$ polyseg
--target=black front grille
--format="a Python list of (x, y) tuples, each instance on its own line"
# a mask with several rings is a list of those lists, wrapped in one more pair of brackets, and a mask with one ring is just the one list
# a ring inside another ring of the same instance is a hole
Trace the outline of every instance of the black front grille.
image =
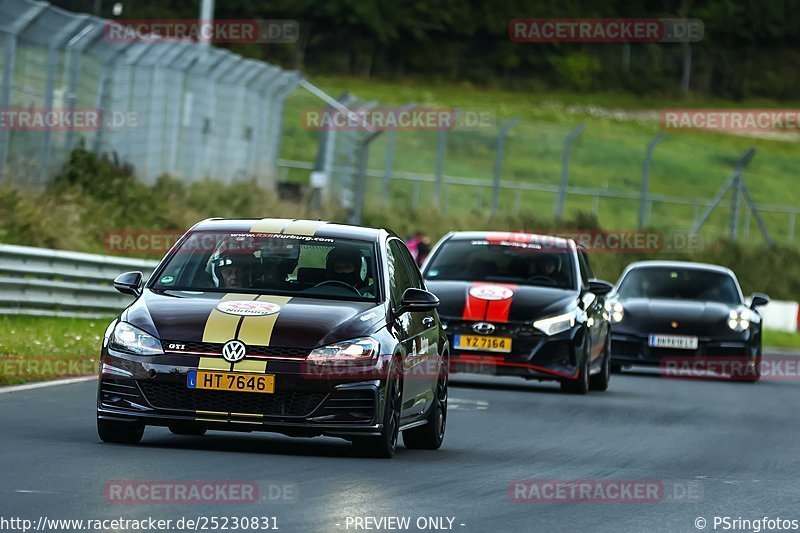
[(318, 416), (325, 416), (334, 415), (338, 417), (344, 416), (345, 421), (349, 419), (372, 420), (375, 412), (375, 406), (376, 400), (375, 393), (371, 390), (348, 390), (338, 390), (331, 394), (320, 411)]
[[(215, 353), (218, 354), (222, 352), (223, 343), (190, 342), (163, 340), (162, 344), (168, 351), (176, 353), (187, 352)], [(306, 348), (268, 346), (247, 346), (247, 354), (254, 355), (266, 355), (280, 357), (296, 357), (300, 358), (305, 357), (311, 352)], [(170, 349), (169, 344), (177, 344), (182, 346), (181, 350)]]
[(327, 393), (291, 391), (280, 391), (270, 394), (190, 389), (184, 384), (157, 383), (144, 381), (139, 384), (147, 400), (153, 407), (164, 409), (199, 411), (215, 411), (266, 415), (273, 416), (305, 417), (312, 413), (326, 397)]
[(100, 387), (101, 399), (103, 403), (116, 403), (122, 401), (137, 402), (141, 402), (142, 400), (139, 390), (134, 383), (130, 380), (103, 379), (100, 383)]

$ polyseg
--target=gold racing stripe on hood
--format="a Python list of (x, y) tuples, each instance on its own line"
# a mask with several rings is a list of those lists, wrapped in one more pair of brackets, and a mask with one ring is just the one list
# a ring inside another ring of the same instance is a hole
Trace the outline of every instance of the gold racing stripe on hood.
[[(237, 338), (247, 346), (269, 346), (275, 324), (280, 314), (280, 311), (269, 315), (259, 316), (248, 316), (243, 319)], [(262, 295), (255, 300), (272, 303), (284, 307), (292, 298), (286, 296)]]
[(256, 222), (252, 227), (250, 231), (254, 233), (278, 233), (294, 220), (292, 219), (263, 219)]
[(232, 371), (237, 372), (264, 373), (266, 372), (267, 364), (267, 360), (249, 360), (245, 359), (235, 363), (233, 365)]
[(327, 223), (323, 221), (295, 220), (288, 225), (283, 231), (282, 233), (292, 235), (309, 236), (313, 236), (319, 228)]
[(223, 359), (216, 357), (201, 357), (198, 365), (198, 369), (203, 370), (218, 370), (229, 371), (231, 364)]
[[(214, 343), (224, 343), (235, 338), (237, 328), (242, 316), (224, 313), (218, 310), (215, 306), (209, 315), (206, 322), (202, 340), (203, 342)], [(254, 300), (255, 296), (251, 294), (247, 294), (227, 293), (218, 302), (237, 300)]]

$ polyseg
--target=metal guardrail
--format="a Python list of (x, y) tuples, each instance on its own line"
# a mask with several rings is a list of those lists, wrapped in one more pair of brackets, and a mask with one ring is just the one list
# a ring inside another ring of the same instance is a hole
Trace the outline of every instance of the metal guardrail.
[(112, 281), (119, 274), (127, 271), (140, 270), (147, 279), (159, 262), (153, 261), (12, 245), (0, 245), (0, 315), (32, 315), (94, 318), (112, 316), (130, 304), (132, 298), (115, 290)]

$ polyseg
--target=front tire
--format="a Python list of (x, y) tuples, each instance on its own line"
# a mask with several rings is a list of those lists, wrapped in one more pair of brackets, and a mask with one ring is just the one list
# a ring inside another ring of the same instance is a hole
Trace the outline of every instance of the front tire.
[(589, 389), (589, 375), (588, 356), (583, 357), (583, 358), (579, 374), (576, 379), (565, 380), (561, 382), (561, 391), (566, 393), (573, 394), (582, 395), (586, 394)]
[(140, 442), (143, 436), (144, 430), (144, 424), (133, 422), (122, 422), (97, 418), (97, 425), (98, 435), (102, 441), (107, 443), (130, 444), (135, 444)]
[(370, 457), (383, 458), (392, 458), (395, 453), (399, 434), (400, 416), (402, 405), (402, 382), (400, 378), (401, 368), (398, 360), (394, 359), (390, 366), (386, 388), (383, 428), (380, 435), (376, 437), (358, 437), (353, 439), (353, 446), (358, 454)]
[(441, 447), (444, 437), (446, 427), (447, 413), (448, 382), (449, 380), (447, 363), (443, 367), (436, 386), (435, 397), (427, 417), (427, 424), (403, 431), (403, 441), (406, 448), (415, 449), (435, 450)]
[(608, 389), (610, 378), (610, 339), (607, 338), (603, 356), (603, 360), (601, 363), (601, 372), (597, 374), (590, 376), (589, 385), (589, 389), (592, 390), (603, 392)]

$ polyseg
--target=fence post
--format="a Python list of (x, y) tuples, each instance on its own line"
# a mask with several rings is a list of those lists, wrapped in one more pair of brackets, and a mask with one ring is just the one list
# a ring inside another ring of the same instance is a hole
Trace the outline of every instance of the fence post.
[(788, 239), (790, 243), (794, 240), (795, 226), (796, 211), (791, 211), (789, 215), (789, 220)]
[(441, 201), (443, 177), (443, 170), (446, 151), (447, 130), (443, 128), (438, 130), (437, 143), (437, 155), (435, 171), (435, 184), (434, 197), (437, 207), (441, 205), (442, 201)]
[(581, 124), (572, 130), (566, 137), (562, 155), (562, 175), (560, 189), (557, 198), (555, 210), (555, 219), (563, 219), (564, 215), (566, 196), (569, 179), (569, 161), (572, 143), (579, 134), (585, 129), (585, 125)]
[(503, 124), (498, 134), (496, 154), (494, 169), (491, 212), (493, 216), (496, 215), (499, 209), (500, 183), (502, 172), (502, 166), (505, 149), (505, 140), (510, 129), (520, 121), (516, 117)]
[(363, 211), (365, 195), (369, 147), (371, 143), (383, 131), (379, 130), (371, 132), (360, 141), (358, 149), (358, 169), (357, 182), (355, 188), (355, 201), (348, 223), (356, 225), (360, 225), (363, 221)]
[(390, 192), (391, 188), (392, 173), (395, 149), (397, 137), (397, 129), (393, 129), (388, 132), (387, 147), (385, 158), (382, 197), (384, 203), (389, 204), (391, 196)]
[(655, 147), (667, 137), (663, 134), (659, 134), (647, 146), (643, 168), (642, 189), (640, 206), (638, 224), (638, 229), (643, 229), (649, 221), (649, 176), (653, 153)]

